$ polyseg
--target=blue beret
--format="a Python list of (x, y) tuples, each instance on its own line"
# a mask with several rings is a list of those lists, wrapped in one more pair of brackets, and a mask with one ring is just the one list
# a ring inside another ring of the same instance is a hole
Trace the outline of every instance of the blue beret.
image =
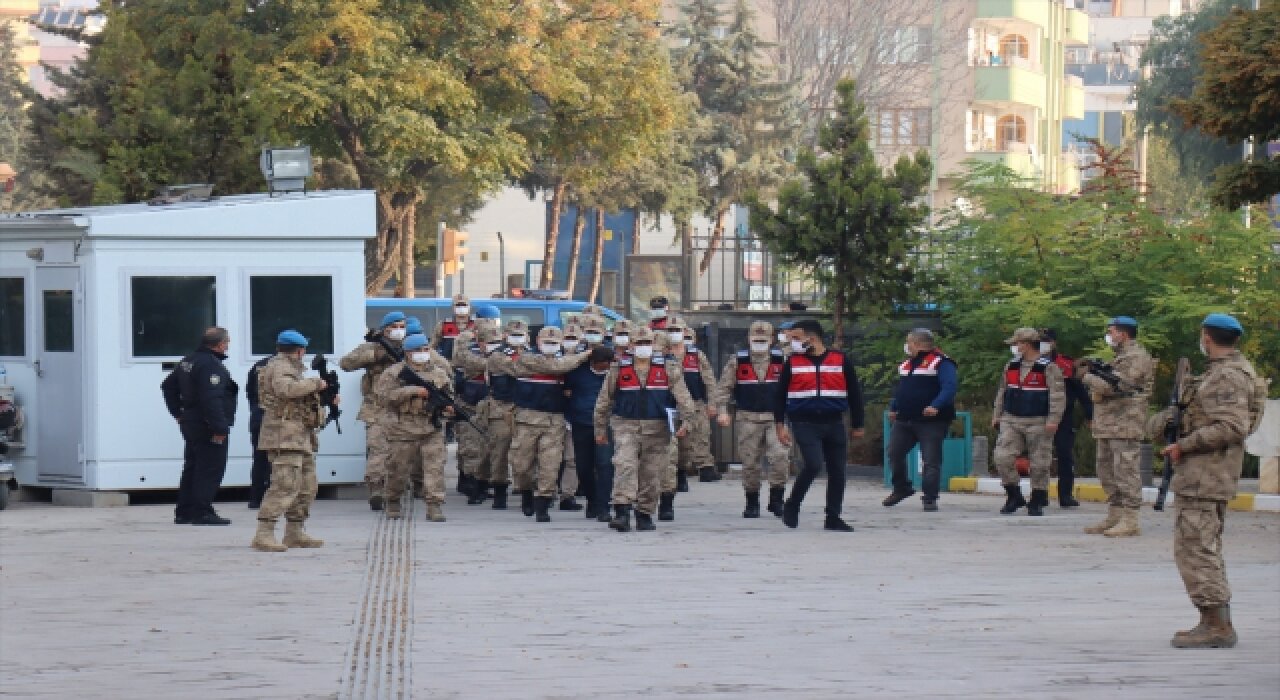
[(419, 349), (425, 347), (427, 344), (427, 337), (421, 333), (415, 333), (407, 336), (403, 343), (403, 347), (406, 351)]
[(422, 334), (424, 331), (420, 321), (417, 317), (411, 316), (406, 318), (406, 327), (407, 335), (418, 334)]
[(1118, 316), (1110, 319), (1107, 325), (1112, 326), (1125, 326), (1135, 328), (1137, 328), (1139, 324), (1134, 318), (1127, 316)]
[(380, 325), (384, 328), (393, 323), (402, 322), (406, 320), (405, 314), (401, 311), (391, 311), (384, 316)]
[(278, 334), (276, 341), (278, 345), (292, 345), (306, 348), (309, 344), (309, 340), (296, 330), (285, 330)]
[(777, 327), (778, 331), (790, 330), (794, 325), (794, 321), (784, 321), (779, 323)]
[(1202, 322), (1203, 327), (1215, 328), (1234, 332), (1243, 335), (1244, 329), (1237, 319), (1230, 315), (1222, 313), (1210, 313)]
[(496, 319), (500, 318), (500, 312), (498, 308), (490, 304), (481, 304), (476, 307), (474, 313), (475, 317), (481, 319)]

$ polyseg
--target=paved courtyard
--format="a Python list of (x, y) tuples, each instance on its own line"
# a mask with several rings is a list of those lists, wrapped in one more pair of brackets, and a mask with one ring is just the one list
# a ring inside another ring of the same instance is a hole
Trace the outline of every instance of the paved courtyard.
[(211, 529), (171, 525), (171, 505), (89, 510), (16, 502), (0, 518), (0, 696), (28, 698), (309, 698), (354, 697), (473, 698), (972, 698), (1280, 698), (1280, 516), (1266, 513), (1231, 513), (1225, 546), (1241, 643), (1235, 650), (1178, 651), (1168, 646), (1170, 634), (1196, 620), (1171, 561), (1171, 516), (1144, 511), (1144, 537), (1116, 541), (1082, 535), (1080, 528), (1101, 516), (1098, 503), (1067, 513), (1053, 506), (1044, 518), (998, 516), (999, 499), (981, 495), (945, 495), (940, 513), (924, 514), (917, 499), (885, 510), (879, 485), (851, 481), (846, 504), (854, 534), (821, 531), (821, 482), (815, 485), (795, 532), (768, 514), (755, 522), (742, 519), (739, 481), (698, 484), (677, 499), (677, 520), (652, 533), (618, 534), (578, 513), (553, 513), (554, 523), (538, 526), (514, 509), (499, 513), (450, 495), (447, 524), (426, 523), (419, 503), (412, 522), (384, 522), (359, 501), (319, 501), (308, 530), (327, 541), (325, 548), (266, 555), (249, 550), (254, 521), (242, 502), (220, 504), (233, 526)]

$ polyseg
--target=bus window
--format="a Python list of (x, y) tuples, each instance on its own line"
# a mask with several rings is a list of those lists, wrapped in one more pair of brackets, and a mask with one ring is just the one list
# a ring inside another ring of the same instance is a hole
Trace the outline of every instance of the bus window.
[(541, 308), (521, 307), (523, 308), (504, 308), (501, 312), (501, 318), (504, 325), (511, 320), (517, 320), (524, 321), (529, 327), (540, 326), (545, 323), (545, 314)]

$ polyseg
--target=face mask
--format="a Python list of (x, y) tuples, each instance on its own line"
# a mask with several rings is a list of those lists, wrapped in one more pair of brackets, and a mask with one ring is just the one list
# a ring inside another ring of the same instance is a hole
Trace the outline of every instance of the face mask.
[(459, 305), (454, 307), (455, 315), (460, 316), (465, 316), (469, 315), (470, 311), (469, 306), (463, 305)]
[(501, 348), (502, 344), (498, 342), (491, 342), (486, 344), (486, 350), (489, 352), (493, 352)]
[(566, 352), (577, 352), (580, 346), (580, 342), (576, 339), (566, 339), (561, 348)]
[(804, 341), (800, 340), (796, 340), (792, 339), (791, 342), (791, 347), (793, 352), (802, 353), (806, 352), (806, 345)]
[(761, 353), (767, 351), (769, 347), (769, 343), (766, 341), (753, 341), (750, 343), (752, 352)]
[(630, 339), (628, 335), (622, 334), (624, 335), (616, 335), (614, 341), (615, 345), (623, 347), (629, 346), (630, 342)]
[(526, 337), (522, 335), (508, 335), (507, 340), (508, 344), (514, 346), (523, 346), (526, 341)]
[(686, 350), (692, 350), (694, 346), (694, 340), (685, 340), (683, 344)]
[(1021, 358), (1022, 353), (1019, 347), (1015, 346), (1010, 346), (1011, 355), (1015, 358)]
[(405, 328), (390, 328), (386, 336), (391, 340), (399, 341), (402, 340), (406, 337), (407, 331)]
[(903, 350), (905, 355), (909, 356), (913, 356), (913, 353), (911, 352), (909, 344), (904, 343)]
[(603, 340), (603, 335), (599, 333), (589, 332), (585, 334), (585, 338), (588, 343), (597, 344), (601, 343)]
[(1113, 337), (1109, 333), (1104, 336), (1104, 342), (1110, 347), (1115, 347), (1116, 343)]
[(679, 331), (675, 331), (673, 332), (669, 332), (668, 335), (669, 340), (676, 343), (682, 342), (683, 338), (683, 333)]
[(426, 364), (430, 358), (430, 352), (414, 352), (409, 355), (411, 362), (418, 364)]
[(653, 354), (653, 347), (649, 345), (640, 345), (635, 347), (634, 353), (637, 358), (650, 358)]
[(561, 348), (560, 344), (544, 343), (539, 345), (541, 353), (550, 355), (559, 352)]
[(664, 309), (655, 309), (651, 311), (651, 317), (654, 319), (661, 319), (667, 317), (667, 311)]
[(1039, 349), (1040, 353), (1046, 355), (1052, 353), (1052, 344), (1045, 342), (1041, 342), (1039, 345)]

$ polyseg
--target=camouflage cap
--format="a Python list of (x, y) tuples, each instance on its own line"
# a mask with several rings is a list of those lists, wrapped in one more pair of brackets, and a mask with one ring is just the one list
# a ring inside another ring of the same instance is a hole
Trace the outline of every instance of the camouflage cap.
[(1005, 345), (1012, 345), (1024, 342), (1031, 343), (1039, 343), (1041, 335), (1037, 329), (1026, 327), (1016, 329), (1011, 337), (1005, 340)]
[(566, 328), (570, 325), (575, 325), (580, 324), (581, 316), (577, 313), (570, 313), (564, 315), (564, 322), (563, 324)]
[(508, 334), (528, 334), (528, 324), (524, 321), (516, 319), (512, 319), (507, 322), (505, 329)]
[(683, 317), (676, 315), (668, 318), (668, 319), (665, 329), (670, 332), (678, 330), (683, 330), (687, 325)]
[(479, 334), (480, 343), (490, 343), (501, 342), (502, 338), (502, 331), (494, 326), (485, 326), (480, 329)]
[(601, 306), (594, 304), (586, 304), (580, 313), (585, 316), (597, 316), (604, 317), (604, 311)]
[(773, 325), (766, 321), (755, 321), (750, 324), (748, 334), (749, 339), (759, 339), (773, 341)]
[(468, 297), (464, 294), (457, 294), (452, 297), (452, 301), (454, 305), (469, 305), (470, 302)]
[(539, 343), (546, 342), (553, 342), (558, 343), (563, 340), (563, 335), (560, 329), (549, 325), (544, 327), (538, 332), (537, 339)]
[(581, 339), (584, 334), (582, 326), (577, 323), (570, 323), (564, 328), (563, 336), (567, 338), (571, 337)]
[(696, 340), (696, 331), (690, 327), (686, 327), (683, 332), (683, 336), (685, 340)]
[[(647, 326), (639, 326), (630, 332), (631, 338), (633, 343), (646, 342), (655, 343), (655, 334), (652, 329)], [(617, 327), (615, 327), (615, 334), (617, 331)]]
[(616, 323), (613, 329), (613, 335), (624, 334), (631, 335), (636, 331), (636, 326), (630, 320), (624, 319)]
[(605, 320), (601, 317), (593, 316), (585, 316), (582, 320), (582, 327), (585, 332), (589, 332), (593, 331), (603, 333), (606, 328)]

